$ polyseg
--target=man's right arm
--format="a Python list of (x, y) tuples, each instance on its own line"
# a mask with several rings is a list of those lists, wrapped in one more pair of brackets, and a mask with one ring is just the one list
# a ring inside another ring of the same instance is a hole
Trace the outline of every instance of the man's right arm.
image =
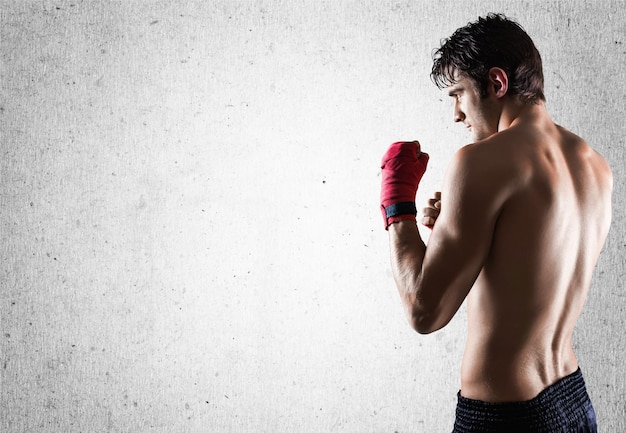
[(496, 161), (485, 161), (477, 149), (466, 147), (457, 152), (445, 176), (441, 196), (441, 209), (427, 247), (423, 247), (415, 222), (404, 221), (391, 225), (389, 229), (392, 271), (410, 323), (419, 333), (430, 333), (443, 327), (450, 321), (469, 292), (481, 270), (488, 255), (498, 214), (503, 202), (502, 186), (510, 174), (501, 169)]

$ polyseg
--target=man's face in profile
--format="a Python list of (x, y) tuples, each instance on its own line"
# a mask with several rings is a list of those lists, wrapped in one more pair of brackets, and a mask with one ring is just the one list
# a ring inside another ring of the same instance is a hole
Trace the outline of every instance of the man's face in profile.
[(455, 122), (462, 122), (470, 132), (472, 137), (473, 141), (477, 141), (482, 140), (498, 132), (498, 127), (500, 112), (497, 98), (492, 93), (488, 93), (487, 96), (481, 96), (477, 83), (472, 79), (461, 74), (457, 79), (456, 83), (447, 88), (449, 96), (453, 98), (453, 118)]

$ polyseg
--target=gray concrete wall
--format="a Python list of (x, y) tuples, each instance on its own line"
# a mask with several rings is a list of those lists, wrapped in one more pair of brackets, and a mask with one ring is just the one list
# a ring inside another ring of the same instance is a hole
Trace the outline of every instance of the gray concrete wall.
[(0, 430), (10, 432), (446, 432), (451, 430), (465, 330), (463, 310), (444, 331), (425, 337), (414, 333), (405, 322), (390, 274), (386, 238), (378, 208), (380, 158), (390, 141), (419, 138), (432, 161), (417, 198), (422, 201), (439, 186), (450, 155), (470, 138), (452, 120), (449, 103), (428, 78), (432, 50), (456, 28), (492, 10), (517, 18), (533, 37), (544, 57), (548, 106), (556, 121), (584, 136), (611, 162), (615, 175), (614, 221), (574, 343), (604, 432), (626, 431), (624, 255), (625, 189), (625, 1), (381, 1), (266, 1), (160, 2), (6, 1), (1, 2), (0, 211), (1, 405)]

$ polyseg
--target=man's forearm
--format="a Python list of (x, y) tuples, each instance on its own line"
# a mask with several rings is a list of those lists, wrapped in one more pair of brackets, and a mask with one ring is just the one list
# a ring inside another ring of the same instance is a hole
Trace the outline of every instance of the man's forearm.
[(391, 266), (395, 281), (402, 301), (406, 309), (408, 317), (414, 328), (419, 331), (417, 322), (424, 316), (425, 312), (421, 309), (418, 290), (419, 286), (419, 279), (426, 250), (426, 247), (421, 237), (414, 221), (400, 221), (389, 226), (389, 234), (391, 257)]

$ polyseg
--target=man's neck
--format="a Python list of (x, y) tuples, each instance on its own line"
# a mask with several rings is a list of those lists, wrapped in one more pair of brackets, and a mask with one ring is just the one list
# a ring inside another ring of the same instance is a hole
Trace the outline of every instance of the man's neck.
[(550, 120), (550, 117), (548, 113), (544, 102), (540, 102), (536, 104), (524, 103), (514, 98), (512, 98), (504, 104), (499, 121), (498, 128), (499, 133), (517, 124), (524, 123), (534, 123), (543, 120)]

